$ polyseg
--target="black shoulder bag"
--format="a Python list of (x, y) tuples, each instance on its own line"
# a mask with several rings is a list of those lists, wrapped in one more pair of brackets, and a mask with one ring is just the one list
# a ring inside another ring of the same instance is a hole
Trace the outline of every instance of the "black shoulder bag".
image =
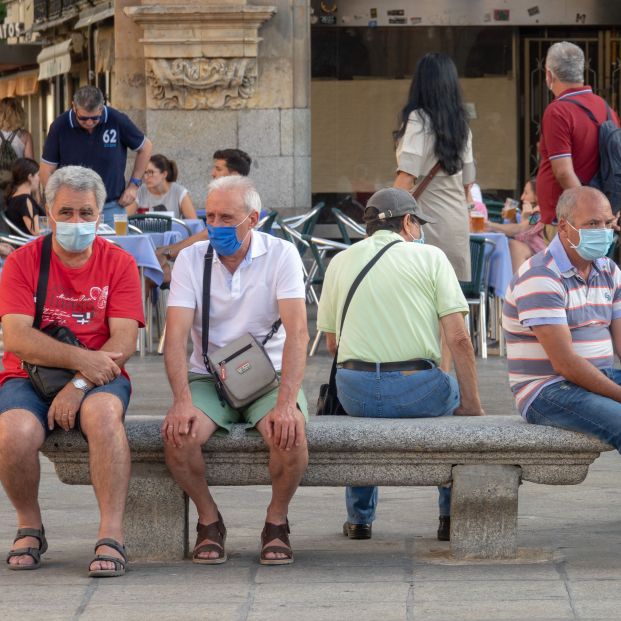
[[(51, 324), (42, 329), (40, 328), (47, 291), (52, 245), (52, 235), (48, 234), (44, 239), (42, 245), (40, 268), (36, 294), (36, 309), (33, 327), (54, 339), (66, 344), (78, 347), (86, 348), (68, 327)], [(27, 372), (31, 382), (36, 392), (45, 402), (50, 403), (61, 389), (75, 376), (76, 370), (42, 366), (23, 361), (22, 366)]]
[[(336, 376), (338, 352), (338, 344), (334, 357), (330, 373), (329, 384), (321, 384), (317, 407), (316, 415), (346, 415), (347, 413), (342, 406), (337, 396), (336, 381)], [(351, 301), (356, 290), (366, 275), (375, 264), (388, 249), (401, 241), (395, 240), (382, 248), (366, 265), (358, 275), (351, 286), (345, 301), (342, 314), (339, 335), (342, 336), (345, 317)]]

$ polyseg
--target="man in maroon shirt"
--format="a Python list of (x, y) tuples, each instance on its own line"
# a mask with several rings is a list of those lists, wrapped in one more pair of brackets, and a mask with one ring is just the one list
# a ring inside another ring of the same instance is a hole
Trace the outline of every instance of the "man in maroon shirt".
[[(553, 44), (548, 51), (546, 59), (546, 84), (556, 97), (547, 107), (543, 115), (539, 147), (540, 153), (540, 165), (537, 177), (537, 193), (542, 219), (546, 226), (545, 236), (550, 240), (556, 232), (556, 226), (551, 226), (555, 221), (556, 204), (563, 190), (588, 184), (598, 171), (599, 159), (598, 127), (579, 106), (572, 104), (571, 100), (578, 102), (590, 110), (599, 123), (607, 119), (606, 101), (592, 92), (591, 86), (584, 86), (584, 53), (577, 45), (565, 41)], [(612, 112), (614, 120), (618, 124), (618, 117)]]

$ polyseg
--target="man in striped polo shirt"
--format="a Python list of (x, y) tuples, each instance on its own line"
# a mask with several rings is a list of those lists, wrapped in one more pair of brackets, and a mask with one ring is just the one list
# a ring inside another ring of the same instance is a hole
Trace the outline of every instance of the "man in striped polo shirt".
[(593, 434), (621, 450), (621, 371), (613, 368), (614, 352), (621, 352), (621, 270), (606, 256), (612, 241), (614, 220), (610, 205), (605, 195), (593, 188), (579, 187), (565, 190), (557, 203), (558, 233), (547, 248), (524, 263), (514, 277), (508, 289), (503, 314), (503, 325), (507, 346), (510, 384), (520, 413), (529, 423), (555, 426)]

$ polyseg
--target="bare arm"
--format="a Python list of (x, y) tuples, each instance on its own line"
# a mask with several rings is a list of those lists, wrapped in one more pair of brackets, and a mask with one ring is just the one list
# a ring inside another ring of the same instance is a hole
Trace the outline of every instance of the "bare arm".
[(573, 161), (571, 157), (563, 157), (550, 160), (552, 171), (561, 188), (566, 189), (577, 187), (582, 185), (575, 173), (573, 165)]
[(528, 229), (530, 226), (528, 220), (523, 220), (519, 223), (510, 223), (504, 224), (492, 222), (490, 221), (486, 222), (486, 227), (492, 231), (499, 232), (503, 233), (508, 236), (513, 236)]
[(306, 362), (306, 352), (309, 339), (307, 327), (305, 299), (284, 299), (278, 301), (279, 312), (286, 334), (282, 361), (281, 380), (276, 405), (265, 418), (268, 424), (268, 437), (274, 437), (275, 444), (281, 449), (290, 449), (293, 445), (299, 446), (304, 433), (304, 425), (302, 419), (294, 416), (297, 408), (297, 396), (302, 383)]
[(164, 441), (178, 447), (182, 446), (183, 436), (190, 434), (194, 435), (192, 429), (193, 421), (202, 414), (193, 404), (188, 379), (187, 350), (187, 341), (194, 319), (195, 309), (180, 307), (168, 307), (166, 319), (166, 335), (164, 349), (164, 356), (166, 371), (173, 395), (173, 403), (169, 409), (161, 427), (161, 433)]
[(183, 198), (180, 204), (180, 212), (183, 218), (188, 219), (196, 219), (197, 215), (191, 199), (188, 192), (186, 193)]
[[(103, 385), (113, 380), (120, 372), (120, 368), (116, 361), (123, 362), (125, 354), (124, 350), (104, 350), (94, 351), (81, 348), (62, 343), (33, 328), (33, 317), (27, 315), (9, 314), (2, 317), (5, 350), (13, 353), (20, 359), (35, 364), (46, 366), (73, 369), (79, 372), (92, 383), (98, 385)], [(117, 345), (121, 342), (111, 338), (106, 344)]]
[(29, 131), (24, 131), (22, 134), (23, 141), (25, 146), (24, 151), (24, 157), (27, 158), (34, 159), (34, 150), (33, 145), (32, 136)]
[(460, 390), (461, 402), (459, 408), (455, 411), (455, 415), (483, 415), (477, 384), (477, 375), (475, 357), (471, 341), (466, 329), (463, 314), (458, 312), (444, 316), (440, 320), (450, 352), (454, 360), (455, 369)]
[(126, 212), (129, 217), (129, 215), (133, 215), (137, 212), (138, 206), (137, 204), (134, 200), (133, 202), (125, 207)]
[(413, 176), (408, 173), (402, 171), (398, 171), (397, 175), (393, 184), (393, 187), (402, 189), (411, 192), (413, 188), (417, 178)]
[(326, 345), (329, 353), (333, 356), (336, 354), (337, 346), (335, 333), (325, 333), (326, 341)]
[(50, 177), (53, 172), (57, 169), (57, 165), (49, 164), (41, 160), (39, 173), (40, 175), (40, 179), (41, 185), (45, 188)]
[[(142, 179), (147, 165), (152, 152), (152, 143), (146, 136), (141, 147), (137, 150), (133, 169), (131, 174), (131, 178)], [(120, 205), (125, 207), (135, 202), (138, 187), (130, 181), (127, 185), (125, 190), (118, 200)]]
[(176, 257), (182, 249), (191, 245), (199, 241), (208, 240), (208, 233), (206, 229), (175, 244), (158, 248), (157, 253), (172, 259), (176, 258)]
[[(612, 399), (621, 403), (621, 387), (600, 372), (597, 368), (584, 358), (576, 353), (573, 347), (570, 330), (567, 325), (550, 325), (532, 326), (532, 330), (537, 339), (544, 349), (556, 373), (586, 390)], [(613, 325), (613, 337), (616, 350), (619, 344), (619, 320), (614, 320)]]
[(610, 328), (615, 352), (618, 357), (621, 357), (621, 319), (612, 320)]

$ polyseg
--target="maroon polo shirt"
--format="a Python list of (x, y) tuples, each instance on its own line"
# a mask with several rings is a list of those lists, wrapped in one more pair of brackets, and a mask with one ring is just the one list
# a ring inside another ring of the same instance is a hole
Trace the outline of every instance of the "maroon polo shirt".
[[(546, 107), (543, 115), (539, 148), (540, 152), (540, 161), (536, 189), (543, 222), (549, 225), (555, 219), (557, 202), (563, 190), (555, 179), (552, 169), (551, 161), (558, 158), (571, 157), (575, 174), (584, 186), (595, 176), (599, 167), (598, 128), (590, 119), (585, 111), (566, 100), (570, 98), (589, 108), (599, 123), (607, 119), (606, 103), (602, 98), (592, 93), (591, 87), (584, 86), (579, 88), (568, 89), (564, 91)], [(611, 110), (613, 117), (618, 126), (619, 121), (615, 113)]]

